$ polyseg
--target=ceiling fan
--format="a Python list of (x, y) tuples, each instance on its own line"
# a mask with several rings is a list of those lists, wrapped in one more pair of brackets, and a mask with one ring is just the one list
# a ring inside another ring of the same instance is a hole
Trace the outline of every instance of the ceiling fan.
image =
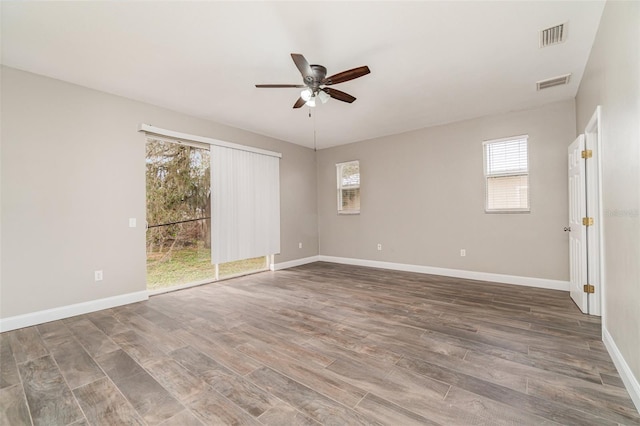
[(311, 107), (316, 106), (316, 99), (325, 104), (330, 97), (344, 102), (351, 103), (357, 99), (353, 96), (333, 88), (325, 87), (355, 79), (370, 73), (368, 66), (362, 66), (335, 74), (327, 77), (327, 70), (323, 65), (309, 64), (302, 54), (292, 53), (291, 56), (296, 66), (302, 75), (304, 84), (256, 84), (256, 88), (304, 88), (299, 98), (292, 107), (299, 108), (306, 104)]

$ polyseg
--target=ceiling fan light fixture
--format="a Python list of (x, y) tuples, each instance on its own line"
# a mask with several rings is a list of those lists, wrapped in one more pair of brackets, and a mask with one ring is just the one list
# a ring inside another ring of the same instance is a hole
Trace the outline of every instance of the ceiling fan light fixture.
[(311, 89), (309, 88), (305, 88), (305, 89), (301, 91), (301, 98), (307, 102), (313, 97), (313, 93)]
[(310, 107), (315, 107), (316, 105), (316, 98), (317, 97), (313, 96), (306, 102), (306, 105)]
[(322, 91), (319, 91), (316, 97), (320, 99), (321, 103), (324, 104), (330, 99), (330, 96), (325, 92), (321, 90)]

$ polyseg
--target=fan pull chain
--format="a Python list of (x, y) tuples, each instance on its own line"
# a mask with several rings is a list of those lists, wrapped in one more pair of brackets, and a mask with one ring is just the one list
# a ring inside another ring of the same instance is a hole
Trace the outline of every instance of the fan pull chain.
[[(317, 146), (316, 141), (317, 143), (316, 130), (316, 115), (314, 112), (313, 117), (313, 127), (314, 145), (314, 152), (317, 152)], [(311, 118), (311, 108), (309, 108), (309, 115)]]

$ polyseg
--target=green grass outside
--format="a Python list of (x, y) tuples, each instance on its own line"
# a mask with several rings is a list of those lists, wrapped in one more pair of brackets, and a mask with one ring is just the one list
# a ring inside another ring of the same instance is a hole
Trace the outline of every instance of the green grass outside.
[[(165, 257), (166, 252), (147, 254), (147, 289), (153, 290), (210, 279), (212, 282), (215, 275), (215, 267), (211, 263), (211, 254), (210, 249), (191, 247), (172, 251), (170, 255)], [(265, 269), (265, 257), (261, 257), (220, 264), (219, 269), (219, 277), (222, 278), (239, 274), (257, 271)]]

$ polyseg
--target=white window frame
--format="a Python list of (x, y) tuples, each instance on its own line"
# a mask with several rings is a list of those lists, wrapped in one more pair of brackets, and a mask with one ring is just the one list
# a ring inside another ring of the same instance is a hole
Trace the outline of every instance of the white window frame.
[[(360, 214), (360, 209), (344, 209), (343, 204), (342, 193), (344, 189), (361, 189), (360, 173), (360, 169), (359, 160), (354, 160), (335, 164), (336, 165), (337, 197), (337, 213), (341, 215), (355, 215)], [(342, 171), (344, 167), (349, 166), (355, 164), (358, 166), (358, 174), (359, 176), (357, 185), (353, 185), (343, 186), (342, 181)], [(361, 201), (360, 191), (358, 195)]]
[[(528, 135), (521, 135), (512, 137), (483, 141), (483, 156), (485, 184), (485, 213), (530, 213), (531, 207), (531, 197), (530, 199), (531, 190), (529, 160), (529, 152)], [(489, 208), (489, 183), (490, 179), (501, 178), (518, 177), (521, 176), (527, 176), (527, 190), (526, 207), (522, 208)], [(524, 140), (526, 148), (526, 168), (508, 170), (504, 171), (490, 173), (488, 165), (488, 146), (492, 144), (498, 144), (519, 141)]]

